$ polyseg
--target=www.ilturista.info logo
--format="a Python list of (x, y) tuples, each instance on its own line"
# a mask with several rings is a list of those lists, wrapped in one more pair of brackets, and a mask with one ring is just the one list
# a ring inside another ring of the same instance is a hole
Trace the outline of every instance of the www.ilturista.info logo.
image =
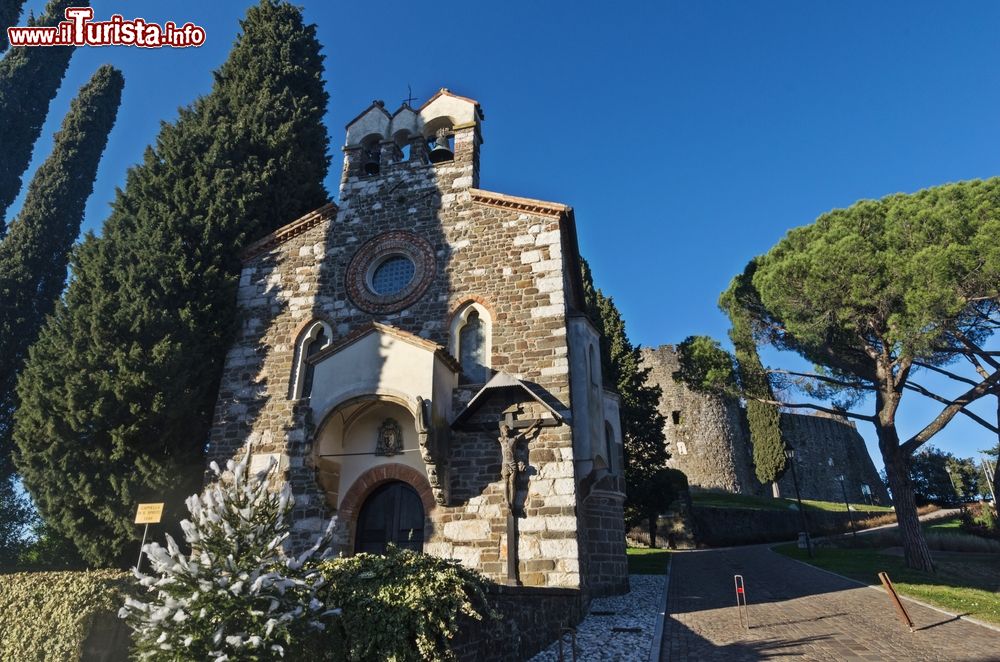
[(70, 7), (65, 10), (66, 20), (53, 27), (35, 26), (7, 27), (8, 38), (12, 47), (43, 46), (134, 46), (146, 48), (173, 47), (196, 47), (204, 44), (206, 36), (205, 29), (190, 22), (178, 27), (175, 22), (169, 21), (162, 25), (147, 22), (141, 18), (127, 20), (117, 13), (107, 21), (93, 21), (93, 9), (89, 7)]

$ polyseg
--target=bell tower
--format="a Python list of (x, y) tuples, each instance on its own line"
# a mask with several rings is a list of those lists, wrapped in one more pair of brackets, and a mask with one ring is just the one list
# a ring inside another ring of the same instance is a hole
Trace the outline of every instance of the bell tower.
[(479, 148), (482, 143), (481, 126), (484, 115), (477, 101), (454, 94), (445, 88), (441, 89), (416, 110), (404, 102), (393, 114), (386, 110), (384, 102), (378, 99), (347, 125), (340, 199), (345, 200), (354, 190), (376, 191), (386, 184), (397, 185), (397, 177), (423, 174), (431, 176), (443, 191), (479, 186)]

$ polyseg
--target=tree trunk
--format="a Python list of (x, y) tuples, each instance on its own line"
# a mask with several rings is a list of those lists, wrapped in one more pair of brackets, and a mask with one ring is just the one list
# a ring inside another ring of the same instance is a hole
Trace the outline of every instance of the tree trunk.
[(781, 498), (781, 492), (779, 484), (777, 480), (773, 480), (771, 484), (772, 492), (772, 497), (776, 499)]
[(658, 515), (654, 514), (648, 517), (648, 525), (650, 540), (649, 544), (650, 548), (657, 548), (656, 536), (657, 532), (657, 525)]
[[(934, 564), (919, 522), (912, 483), (909, 473), (909, 457), (905, 457), (898, 450), (894, 453), (890, 454), (883, 451), (883, 455), (904, 552), (904, 559), (908, 567), (928, 572), (934, 572)], [(895, 433), (894, 428), (891, 433)]]
[[(997, 456), (993, 464), (993, 472), (992, 481), (994, 496), (994, 501), (993, 506), (1000, 514), (1000, 504), (997, 503), (995, 494), (998, 490), (998, 480), (1000, 480), (1000, 432), (998, 432)], [(1000, 429), (1000, 392), (997, 395), (997, 425)]]

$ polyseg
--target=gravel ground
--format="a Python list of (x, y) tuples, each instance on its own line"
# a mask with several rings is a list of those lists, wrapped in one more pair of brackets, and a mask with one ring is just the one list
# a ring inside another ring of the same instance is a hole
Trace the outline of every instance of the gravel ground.
[[(665, 576), (660, 575), (630, 575), (630, 593), (620, 596), (592, 600), (589, 614), (577, 627), (576, 648), (578, 662), (633, 661), (647, 660), (664, 589)], [(531, 658), (531, 662), (556, 662), (558, 658), (558, 642)], [(567, 636), (565, 646), (565, 660), (569, 662), (572, 658), (569, 653), (569, 638)], [(614, 630), (618, 628), (625, 629), (638, 629), (638, 632)]]

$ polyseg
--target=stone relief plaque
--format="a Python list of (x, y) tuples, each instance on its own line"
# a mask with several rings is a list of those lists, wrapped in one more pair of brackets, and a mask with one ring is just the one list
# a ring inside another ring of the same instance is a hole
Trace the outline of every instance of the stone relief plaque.
[(375, 455), (382, 456), (391, 456), (403, 453), (403, 443), (401, 427), (395, 419), (387, 418), (383, 422), (379, 428), (375, 452)]

